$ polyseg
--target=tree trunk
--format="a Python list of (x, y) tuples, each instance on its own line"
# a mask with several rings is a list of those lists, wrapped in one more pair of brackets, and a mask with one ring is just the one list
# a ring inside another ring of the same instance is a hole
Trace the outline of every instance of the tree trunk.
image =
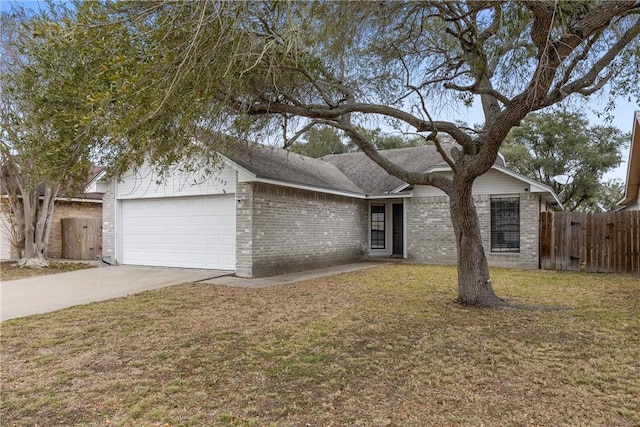
[(16, 218), (17, 230), (19, 238), (17, 243), (18, 261), (18, 265), (22, 267), (37, 268), (42, 268), (48, 266), (48, 262), (46, 259), (46, 251), (52, 223), (53, 209), (59, 186), (47, 187), (41, 204), (40, 204), (37, 189), (20, 197), (15, 197), (13, 203), (12, 210)]
[(41, 203), (38, 185), (42, 181), (27, 173), (23, 173), (21, 167), (10, 157), (3, 153), (3, 161), (1, 172), (8, 196), (10, 210), (15, 226), (15, 234), (14, 243), (18, 258), (18, 265), (22, 267), (40, 268), (47, 267), (46, 252), (52, 224), (54, 204), (61, 187), (59, 184), (50, 184), (44, 181), (44, 192)]
[(453, 194), (450, 198), (450, 213), (456, 238), (458, 261), (458, 303), (479, 307), (497, 307), (507, 305), (504, 301), (496, 296), (492, 287), (487, 259), (483, 247), (478, 216), (472, 197), (472, 182), (464, 182), (454, 178), (454, 189)]
[[(35, 246), (35, 219), (37, 215), (38, 194), (36, 188), (28, 192), (22, 189), (22, 195), (15, 198), (15, 204), (21, 204), (22, 210), (22, 217), (17, 221), (22, 228), (21, 233), (21, 238), (18, 243), (19, 245), (17, 249), (19, 259), (18, 264), (23, 267), (26, 263), (26, 259), (37, 258)], [(14, 212), (19, 210), (14, 208)]]
[(49, 237), (53, 219), (53, 211), (55, 204), (55, 199), (59, 191), (59, 185), (46, 185), (40, 211), (36, 220), (36, 241), (38, 246), (37, 251), (42, 254), (43, 258), (47, 258), (47, 250)]

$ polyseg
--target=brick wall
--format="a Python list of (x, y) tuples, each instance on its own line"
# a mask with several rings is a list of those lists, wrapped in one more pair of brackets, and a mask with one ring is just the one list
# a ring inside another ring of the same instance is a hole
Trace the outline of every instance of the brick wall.
[(243, 277), (253, 277), (253, 193), (253, 184), (249, 183), (237, 183), (236, 188), (236, 275)]
[(236, 190), (238, 204), (236, 225), (237, 229), (236, 274), (242, 277), (258, 277), (316, 268), (361, 260), (365, 253), (367, 245), (367, 205), (365, 201), (351, 198), (258, 183), (239, 183)]
[(109, 259), (114, 263), (116, 262), (115, 254), (116, 250), (115, 227), (115, 206), (116, 202), (115, 197), (115, 188), (116, 190), (115, 180), (111, 180), (106, 186), (106, 191), (103, 197), (103, 203), (102, 207), (103, 211), (102, 248), (102, 257)]
[[(448, 197), (444, 196), (409, 198), (407, 205), (407, 232), (408, 260), (430, 264), (457, 264), (457, 254), (454, 234), (450, 218)], [(521, 193), (520, 198), (520, 253), (492, 253), (490, 241), (490, 195), (473, 196), (479, 218), (483, 242), (489, 265), (525, 268), (538, 268), (539, 250), (538, 242), (539, 236), (539, 216), (540, 206), (538, 196), (530, 193)]]
[(407, 255), (409, 260), (429, 264), (453, 264), (457, 263), (455, 241), (449, 211), (449, 202), (447, 196), (432, 196), (428, 197), (411, 198), (406, 201), (407, 217)]
[(102, 204), (98, 203), (83, 202), (70, 202), (60, 201), (56, 203), (54, 210), (51, 230), (47, 250), (47, 258), (60, 258), (62, 251), (62, 224), (61, 219), (66, 218), (81, 217), (102, 218)]

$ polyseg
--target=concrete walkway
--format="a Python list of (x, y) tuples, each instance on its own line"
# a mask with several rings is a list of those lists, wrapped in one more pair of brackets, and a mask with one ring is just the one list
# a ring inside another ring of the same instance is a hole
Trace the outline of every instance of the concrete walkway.
[(363, 263), (348, 264), (307, 271), (263, 278), (249, 279), (240, 278), (235, 276), (226, 276), (203, 280), (202, 283), (206, 283), (218, 285), (253, 288), (258, 288), (290, 283), (343, 273), (357, 271), (373, 267), (382, 265), (382, 262), (361, 262)]
[(231, 271), (151, 267), (119, 266), (115, 267), (95, 268), (10, 281), (0, 283), (0, 321), (36, 314), (46, 313), (73, 306), (125, 296), (149, 290), (162, 288), (183, 283), (195, 282), (231, 274)]
[(253, 279), (245, 279), (233, 276), (231, 271), (152, 267), (123, 266), (88, 269), (10, 281), (0, 283), (0, 321), (31, 315), (46, 313), (77, 305), (117, 298), (149, 290), (158, 289), (178, 284), (196, 282), (220, 285), (253, 288), (258, 288), (290, 283), (343, 273), (361, 270), (381, 265), (381, 262), (363, 262), (354, 264), (349, 264), (308, 271), (277, 276)]

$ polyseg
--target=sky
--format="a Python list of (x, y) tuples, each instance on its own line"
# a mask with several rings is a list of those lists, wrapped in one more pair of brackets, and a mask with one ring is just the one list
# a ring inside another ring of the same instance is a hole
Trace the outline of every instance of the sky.
[[(633, 124), (634, 112), (640, 110), (640, 105), (621, 98), (616, 100), (616, 106), (611, 115), (613, 119), (611, 123), (605, 123), (603, 119), (598, 117), (590, 111), (585, 111), (589, 119), (590, 125), (612, 125), (617, 127), (624, 132), (631, 133)], [(462, 121), (471, 125), (482, 122), (484, 120), (480, 106), (475, 102), (472, 107), (464, 110), (459, 110), (454, 113), (447, 113), (443, 116), (439, 116), (438, 120)], [(622, 155), (623, 161), (620, 166), (604, 175), (604, 179), (618, 179), (626, 182), (629, 153), (629, 147), (622, 150)], [(21, 5), (28, 9), (46, 8), (46, 2), (41, 0), (0, 0), (0, 10), (8, 10), (11, 4), (16, 4)], [(603, 111), (607, 100), (595, 98), (589, 102), (590, 110)], [(65, 0), (55, 0), (56, 3), (65, 3)]]
[[(46, 1), (42, 0), (0, 0), (0, 10), (4, 11), (9, 10), (11, 5), (14, 4), (20, 5), (27, 9), (37, 10), (40, 8), (46, 9)], [(54, 0), (55, 3), (65, 3), (65, 0)]]
[[(640, 111), (640, 105), (618, 97), (615, 103), (615, 107), (611, 114), (612, 118), (612, 122), (607, 122), (589, 110), (604, 111), (606, 104), (606, 99), (593, 99), (588, 103), (589, 107), (585, 112), (588, 118), (590, 126), (596, 125), (615, 126), (625, 133), (632, 133), (634, 114), (635, 111)], [(484, 118), (481, 107), (478, 103), (474, 103), (473, 107), (463, 110), (459, 110), (440, 118), (447, 120), (459, 120), (467, 123), (471, 125), (484, 122)], [(604, 175), (604, 180), (614, 179), (618, 179), (626, 182), (629, 154), (629, 146), (621, 150), (623, 161), (618, 167)], [(631, 139), (628, 142), (630, 145)]]

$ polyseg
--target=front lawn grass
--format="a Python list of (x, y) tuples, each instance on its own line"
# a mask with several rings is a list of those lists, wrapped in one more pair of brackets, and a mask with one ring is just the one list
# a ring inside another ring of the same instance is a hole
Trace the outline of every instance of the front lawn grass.
[(16, 263), (12, 261), (4, 261), (0, 263), (0, 282), (4, 282), (14, 280), (45, 275), (60, 273), (96, 267), (88, 263), (78, 262), (50, 262), (48, 267), (36, 269), (34, 268), (24, 268), (18, 267)]
[(550, 307), (554, 310), (497, 310), (475, 309), (455, 304), (455, 267), (393, 265), (271, 288), (243, 289), (200, 284), (188, 284), (54, 313), (7, 321), (2, 324), (2, 398), (0, 419), (3, 425), (160, 426), (433, 426), (453, 425), (485, 426), (634, 426), (640, 423), (640, 280), (633, 276), (492, 269), (492, 276), (496, 293), (522, 305)]

